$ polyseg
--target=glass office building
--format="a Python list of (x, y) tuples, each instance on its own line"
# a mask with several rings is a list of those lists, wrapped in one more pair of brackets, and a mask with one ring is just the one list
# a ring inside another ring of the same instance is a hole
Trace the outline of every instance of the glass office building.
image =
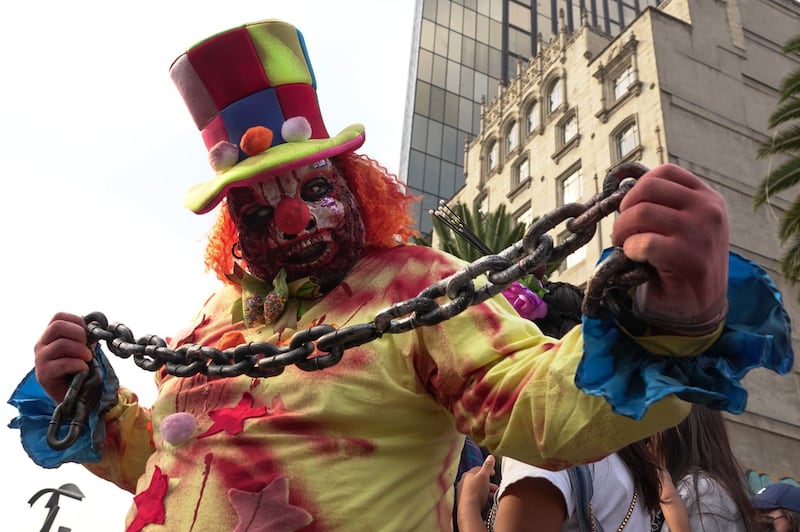
[(429, 210), (435, 209), (440, 199), (450, 199), (463, 184), (464, 143), (480, 131), (480, 102), (489, 100), (498, 93), (498, 85), (514, 77), (519, 61), (526, 61), (535, 54), (539, 34), (545, 42), (557, 32), (561, 23), (570, 31), (580, 26), (584, 12), (589, 25), (615, 36), (644, 9), (657, 4), (658, 0), (417, 0), (414, 19), (414, 33), (399, 174), (413, 194), (424, 196), (414, 212), (421, 233), (430, 233), (432, 225)]

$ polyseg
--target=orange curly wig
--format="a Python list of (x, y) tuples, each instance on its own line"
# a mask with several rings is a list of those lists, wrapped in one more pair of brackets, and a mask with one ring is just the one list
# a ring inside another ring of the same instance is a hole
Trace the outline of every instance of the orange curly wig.
[[(419, 234), (413, 227), (413, 219), (409, 212), (409, 205), (420, 198), (407, 194), (405, 187), (397, 178), (378, 162), (364, 155), (349, 152), (332, 158), (334, 162), (345, 177), (360, 209), (365, 228), (366, 248), (388, 248), (408, 241), (410, 237)], [(234, 261), (232, 249), (238, 240), (237, 231), (227, 207), (227, 202), (223, 199), (218, 210), (218, 216), (209, 234), (205, 255), (206, 268), (215, 272), (218, 278), (226, 282), (231, 282), (227, 275), (233, 271)]]

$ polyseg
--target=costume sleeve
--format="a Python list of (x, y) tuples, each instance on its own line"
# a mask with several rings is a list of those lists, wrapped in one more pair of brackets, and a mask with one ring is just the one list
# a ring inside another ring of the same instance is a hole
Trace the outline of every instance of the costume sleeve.
[(583, 320), (585, 355), (578, 368), (575, 383), (587, 393), (604, 397), (617, 413), (639, 419), (650, 405), (672, 393), (687, 401), (738, 414), (746, 407), (747, 393), (740, 381), (752, 368), (763, 367), (782, 375), (789, 372), (793, 364), (789, 315), (783, 307), (781, 295), (767, 273), (758, 265), (732, 252), (729, 260), (728, 313), (717, 340), (701, 346), (699, 353), (681, 339), (665, 337), (634, 337), (626, 335), (611, 318)]
[(102, 453), (98, 461), (84, 462), (84, 466), (95, 475), (110, 481), (131, 493), (135, 493), (137, 480), (144, 473), (147, 460), (154, 451), (152, 438), (151, 409), (139, 405), (137, 395), (124, 388), (119, 388), (117, 404), (104, 416), (106, 434), (103, 442)]
[(101, 369), (103, 388), (98, 403), (89, 413), (74, 444), (62, 450), (54, 450), (47, 443), (47, 432), (56, 404), (38, 383), (33, 370), (20, 382), (8, 402), (18, 409), (18, 415), (10, 422), (9, 427), (19, 429), (22, 444), (25, 451), (36, 464), (45, 468), (56, 468), (66, 462), (93, 464), (87, 467), (98, 475), (111, 481), (130, 491), (134, 491), (136, 479), (144, 470), (144, 464), (152, 449), (149, 425), (149, 409), (139, 406), (135, 394), (119, 386), (118, 378), (98, 344), (94, 355)]
[[(724, 330), (708, 336), (687, 338), (659, 337), (636, 342), (612, 323), (600, 333), (581, 335), (581, 327), (576, 327), (559, 340), (544, 336), (533, 322), (519, 318), (504, 299), (495, 297), (448, 320), (438, 328), (422, 328), (423, 355), (433, 358), (433, 368), (417, 363), (418, 375), (427, 387), (454, 416), (457, 428), (494, 453), (551, 469), (557, 469), (596, 460), (626, 445), (678, 423), (688, 412), (689, 404), (678, 397), (678, 392), (685, 400), (695, 400), (699, 389), (714, 391), (714, 381), (705, 373), (684, 371), (682, 386), (663, 387), (661, 368), (672, 367), (664, 360), (702, 368), (717, 360), (723, 352), (731, 355), (725, 360), (745, 361), (740, 366), (792, 367), (787, 320), (776, 291), (768, 290), (769, 309), (750, 309), (746, 316), (739, 316), (735, 298), (731, 298), (731, 314)], [(619, 358), (625, 356), (635, 361), (643, 376), (641, 380), (630, 382), (621, 403), (615, 403), (600, 393), (587, 393), (576, 386), (576, 375), (584, 357), (584, 347), (588, 358), (604, 355), (605, 374), (615, 378)], [(637, 395), (648, 398), (635, 416), (623, 416), (613, 410)], [(752, 274), (744, 274), (732, 266), (732, 295), (742, 288), (739, 275), (753, 279)], [(748, 342), (738, 342), (729, 335), (746, 331)], [(775, 316), (778, 327), (773, 327), (773, 320), (761, 321), (762, 315)], [(660, 387), (664, 393), (650, 393), (650, 389)], [(741, 374), (728, 376), (731, 380), (741, 378)], [(756, 276), (766, 288), (764, 277)]]

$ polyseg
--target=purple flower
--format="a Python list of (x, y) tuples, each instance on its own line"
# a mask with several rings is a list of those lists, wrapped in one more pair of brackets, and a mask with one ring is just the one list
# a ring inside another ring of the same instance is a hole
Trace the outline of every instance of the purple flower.
[(532, 321), (536, 319), (545, 317), (547, 314), (547, 304), (534, 292), (517, 281), (515, 281), (501, 293), (521, 316)]

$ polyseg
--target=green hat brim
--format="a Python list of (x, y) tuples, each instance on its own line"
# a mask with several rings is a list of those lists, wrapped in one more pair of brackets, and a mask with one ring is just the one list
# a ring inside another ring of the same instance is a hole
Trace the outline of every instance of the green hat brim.
[(230, 188), (262, 181), (323, 159), (358, 149), (365, 140), (364, 125), (354, 124), (347, 127), (336, 136), (324, 139), (311, 139), (303, 141), (286, 142), (272, 147), (262, 153), (249, 157), (218, 174), (211, 180), (194, 185), (184, 196), (184, 205), (197, 214), (203, 214), (213, 209), (227, 193)]

